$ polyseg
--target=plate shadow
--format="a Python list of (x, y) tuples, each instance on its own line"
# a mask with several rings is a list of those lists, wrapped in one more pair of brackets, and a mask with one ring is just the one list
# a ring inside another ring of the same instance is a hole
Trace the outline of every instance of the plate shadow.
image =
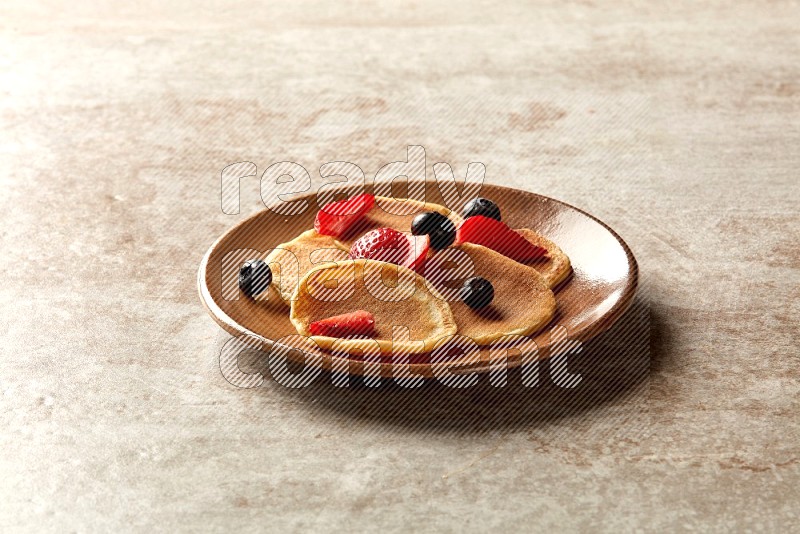
[(436, 381), (427, 381), (418, 388), (402, 388), (389, 378), (383, 378), (379, 387), (367, 387), (359, 377), (351, 376), (349, 387), (337, 387), (332, 383), (330, 374), (323, 373), (309, 387), (290, 389), (269, 380), (258, 390), (261, 395), (281, 395), (322, 417), (334, 417), (379, 427), (397, 427), (424, 432), (446, 432), (469, 433), (526, 428), (540, 428), (572, 418), (602, 417), (605, 411), (598, 408), (629, 397), (641, 398), (641, 410), (646, 411), (648, 399), (641, 389), (646, 388), (651, 368), (651, 339), (664, 341), (665, 332), (656, 332), (665, 322), (658, 320), (651, 321), (649, 300), (640, 291), (629, 308), (611, 329), (584, 344), (582, 352), (568, 356), (568, 371), (581, 374), (580, 382), (571, 389), (557, 385), (551, 376), (551, 362), (547, 360), (538, 363), (538, 385), (523, 385), (523, 375), (519, 368), (509, 370), (505, 387), (492, 387), (488, 375), (480, 375), (477, 385), (460, 389), (446, 387)]

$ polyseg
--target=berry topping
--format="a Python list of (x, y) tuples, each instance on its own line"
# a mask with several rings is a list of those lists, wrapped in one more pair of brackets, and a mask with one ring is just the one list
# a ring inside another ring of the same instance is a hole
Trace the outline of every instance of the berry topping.
[(312, 322), (309, 326), (312, 335), (319, 336), (336, 337), (338, 338), (350, 336), (372, 336), (374, 333), (374, 327), (375, 323), (373, 313), (362, 310), (352, 312)]
[(501, 221), (501, 215), (499, 207), (491, 200), (479, 197), (468, 202), (465, 206), (462, 214), (464, 219), (476, 216), (482, 216)]
[(360, 220), (374, 205), (375, 197), (370, 194), (361, 194), (351, 198), (327, 204), (318, 212), (314, 224), (315, 230), (320, 234), (340, 237), (346, 234), (348, 230)]
[(484, 278), (480, 277), (474, 277), (467, 280), (464, 284), (461, 290), (461, 299), (470, 307), (474, 309), (482, 308), (489, 305), (493, 299), (494, 295), (494, 290), (492, 284)]
[(238, 278), (239, 286), (246, 296), (255, 297), (266, 290), (272, 280), (272, 273), (270, 267), (263, 261), (259, 259), (253, 259), (244, 263), (240, 269)]
[(350, 259), (370, 259), (400, 265), (418, 272), (422, 269), (429, 249), (429, 239), (427, 235), (421, 236), (415, 236), (398, 231), (391, 228), (379, 228), (365, 234), (352, 244), (349, 254)]
[(411, 231), (414, 236), (428, 235), (430, 240), (430, 246), (435, 250), (440, 250), (446, 248), (452, 244), (455, 238), (456, 232), (456, 228), (453, 222), (442, 214), (435, 212), (424, 212), (416, 216), (413, 220), (411, 226)]
[(371, 259), (393, 263), (399, 263), (407, 257), (410, 249), (410, 243), (403, 233), (391, 228), (380, 228), (367, 233), (357, 240), (352, 246), (350, 252), (350, 259), (357, 259), (362, 258)]
[(474, 216), (465, 220), (457, 231), (456, 244), (467, 243), (472, 243), (481, 245), (491, 249), (519, 262), (526, 262), (546, 255), (547, 250), (533, 244), (502, 222), (482, 216)]

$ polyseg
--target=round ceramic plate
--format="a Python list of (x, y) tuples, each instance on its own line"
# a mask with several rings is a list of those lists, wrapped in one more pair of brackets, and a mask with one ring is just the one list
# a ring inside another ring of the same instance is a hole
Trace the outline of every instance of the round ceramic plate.
[[(480, 194), (495, 201), (501, 208), (504, 221), (513, 228), (530, 228), (556, 243), (571, 259), (573, 274), (555, 289), (557, 311), (550, 324), (530, 337), (537, 343), (539, 359), (549, 357), (551, 346), (566, 334), (569, 340), (586, 341), (608, 329), (631, 304), (637, 287), (638, 271), (634, 256), (624, 241), (604, 223), (577, 208), (541, 195), (504, 187), (484, 185)], [(235, 280), (227, 274), (223, 282), (223, 260), (227, 262), (225, 272), (231, 273), (229, 253), (249, 249), (253, 251), (250, 257), (259, 256), (255, 251), (266, 251), (312, 228), (318, 208), (314, 194), (306, 196), (310, 206), (302, 214), (285, 216), (266, 209), (248, 218), (226, 232), (212, 245), (202, 260), (198, 275), (198, 284), (201, 300), (211, 315), (225, 330), (234, 335), (249, 335), (262, 343), (262, 350), (269, 352), (275, 340), (297, 333), (289, 318), (289, 308), (275, 296), (266, 300), (255, 300), (239, 295)], [(445, 367), (453, 374), (489, 371), (489, 349), (482, 349), (480, 359), (456, 357), (436, 364), (437, 368)], [(431, 378), (434, 370), (427, 355), (413, 357), (409, 372)], [(391, 357), (380, 363), (368, 363), (371, 376), (378, 370), (381, 376), (394, 376)], [(436, 182), (427, 182), (425, 192), (427, 201), (444, 204)], [(356, 358), (346, 361), (352, 374), (366, 374), (365, 362)], [(323, 351), (322, 366), (329, 371), (335, 363), (338, 370), (344, 362)], [(522, 361), (519, 351), (508, 351), (508, 367), (519, 366)], [(288, 352), (288, 357), (303, 362), (307, 361), (300, 352)], [(248, 259), (246, 252), (236, 260), (236, 271), (241, 261)]]

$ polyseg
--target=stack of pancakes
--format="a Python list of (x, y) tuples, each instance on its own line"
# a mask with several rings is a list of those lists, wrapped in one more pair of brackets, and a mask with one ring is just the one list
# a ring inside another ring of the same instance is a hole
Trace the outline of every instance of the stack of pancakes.
[[(388, 227), (407, 233), (415, 215), (423, 211), (435, 211), (449, 218), (458, 226), (462, 221), (460, 216), (441, 205), (376, 197), (376, 203), (346, 236), (338, 238), (320, 234), (312, 229), (277, 247), (265, 259), (273, 273), (274, 292), (285, 303), (291, 320), (300, 335), (310, 336), (319, 347), (343, 356), (378, 352), (382, 355), (427, 353), (454, 339), (468, 338), (480, 347), (512, 337), (532, 334), (544, 327), (555, 315), (556, 301), (552, 290), (572, 273), (569, 258), (554, 243), (529, 229), (517, 230), (526, 240), (547, 250), (547, 255), (525, 265), (483, 246), (467, 243), (428, 253), (424, 271), (420, 274), (400, 266), (373, 260), (349, 260), (348, 253), (353, 242), (366, 232), (381, 227)], [(336, 338), (311, 335), (309, 326), (312, 322), (358, 310), (370, 311), (375, 319), (375, 335), (369, 338)], [(494, 286), (494, 298), (489, 306), (475, 311), (459, 299), (459, 289), (465, 280), (474, 276), (486, 278)]]

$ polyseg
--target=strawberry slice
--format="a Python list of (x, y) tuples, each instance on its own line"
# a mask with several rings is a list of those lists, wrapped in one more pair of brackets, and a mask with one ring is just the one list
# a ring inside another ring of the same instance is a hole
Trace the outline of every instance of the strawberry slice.
[(481, 245), (496, 251), (510, 258), (520, 262), (526, 262), (546, 255), (547, 250), (531, 243), (504, 223), (484, 216), (474, 216), (465, 220), (457, 231), (455, 244), (472, 243)]
[(370, 336), (374, 335), (374, 327), (375, 323), (373, 314), (362, 309), (352, 312), (319, 320), (311, 323), (309, 327), (312, 335), (342, 338), (348, 336)]
[(410, 259), (412, 260), (405, 263), (404, 266), (418, 273), (422, 273), (427, 259), (430, 248), (430, 239), (429, 235), (415, 236), (409, 233), (404, 233), (404, 234), (411, 244), (410, 248), (412, 252)]
[(364, 193), (351, 198), (327, 204), (320, 209), (316, 216), (314, 227), (319, 234), (341, 237), (369, 211), (373, 207), (375, 200), (374, 195)]
[(350, 259), (370, 259), (400, 265), (420, 273), (430, 248), (430, 240), (428, 235), (415, 236), (409, 233), (400, 232), (391, 228), (380, 228), (366, 233), (352, 244), (349, 255)]

